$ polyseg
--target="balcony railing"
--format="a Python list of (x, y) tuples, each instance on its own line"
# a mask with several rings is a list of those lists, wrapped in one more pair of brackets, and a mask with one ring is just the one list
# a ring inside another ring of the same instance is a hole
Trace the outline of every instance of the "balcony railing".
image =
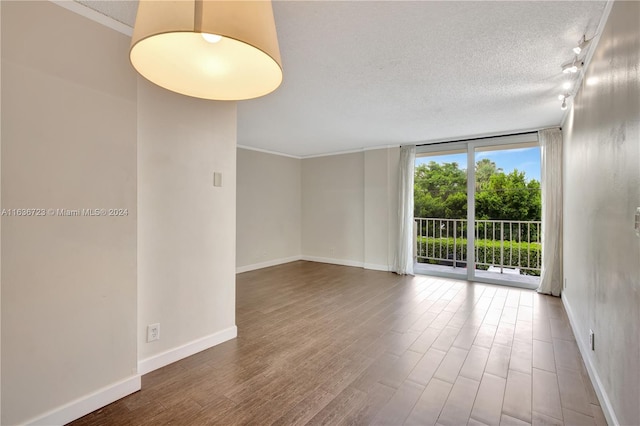
[[(476, 220), (473, 231), (475, 238), (474, 248), (475, 260), (475, 268), (503, 273), (530, 275), (540, 275), (541, 263), (541, 221)], [(415, 254), (417, 262), (449, 266), (456, 268), (467, 268), (467, 242), (468, 228), (466, 219), (424, 218), (415, 218)]]

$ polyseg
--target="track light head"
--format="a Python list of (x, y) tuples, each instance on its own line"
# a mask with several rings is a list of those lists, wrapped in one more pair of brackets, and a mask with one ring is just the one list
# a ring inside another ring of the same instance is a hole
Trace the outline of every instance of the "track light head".
[(576, 57), (572, 62), (568, 62), (562, 65), (562, 72), (566, 74), (571, 74), (576, 73), (581, 69), (583, 65), (583, 61), (578, 61)]
[(578, 55), (587, 48), (590, 43), (592, 39), (587, 40), (585, 35), (584, 34), (581, 40), (577, 46), (572, 49), (575, 54)]
[(558, 99), (562, 101), (561, 106), (561, 110), (563, 110), (563, 111), (567, 109), (567, 99), (571, 96), (569, 93), (565, 93), (565, 94), (560, 95), (559, 94)]

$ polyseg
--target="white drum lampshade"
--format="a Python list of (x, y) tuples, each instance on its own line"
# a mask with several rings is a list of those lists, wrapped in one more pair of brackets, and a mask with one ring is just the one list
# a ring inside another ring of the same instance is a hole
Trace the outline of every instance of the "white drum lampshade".
[(241, 100), (259, 97), (274, 91), (282, 82), (282, 68), (272, 6), (269, 0), (246, 1), (238, 0), (140, 0), (131, 44), (130, 59), (133, 66), (141, 75), (156, 84), (169, 90), (193, 97), (217, 100)]

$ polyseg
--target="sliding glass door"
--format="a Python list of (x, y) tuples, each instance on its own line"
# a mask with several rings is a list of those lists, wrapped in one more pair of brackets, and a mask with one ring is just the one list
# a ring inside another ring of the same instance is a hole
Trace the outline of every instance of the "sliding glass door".
[(443, 152), (429, 152), (416, 155), (414, 186), (414, 220), (416, 232), (416, 267), (419, 272), (437, 271), (463, 277), (467, 277), (467, 248), (465, 243), (467, 236), (467, 175), (466, 171), (467, 157), (466, 149), (456, 149)]
[(414, 200), (415, 206), (415, 222), (416, 272), (443, 276), (464, 277), (470, 280), (535, 288), (538, 284), (541, 263), (540, 178), (540, 155), (536, 133), (417, 147)]

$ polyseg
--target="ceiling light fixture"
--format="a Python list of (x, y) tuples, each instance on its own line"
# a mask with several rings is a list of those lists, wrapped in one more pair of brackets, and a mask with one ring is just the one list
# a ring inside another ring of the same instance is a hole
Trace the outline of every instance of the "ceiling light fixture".
[(590, 43), (592, 39), (587, 40), (585, 35), (584, 34), (581, 40), (577, 46), (572, 49), (575, 54), (578, 55), (584, 50), (585, 50)]
[(571, 82), (568, 81), (563, 84), (563, 89), (568, 90), (571, 88)]
[(216, 100), (240, 100), (256, 98), (273, 92), (282, 83), (282, 67), (271, 0), (240, 1), (214, 0), (188, 0), (174, 1), (140, 0), (130, 50), (130, 60), (135, 69), (144, 77), (154, 83), (169, 90), (193, 97)]
[(562, 101), (561, 106), (561, 110), (563, 110), (563, 111), (567, 109), (567, 100), (570, 96), (570, 94), (568, 93), (563, 94), (565, 95), (559, 95), (558, 99)]

